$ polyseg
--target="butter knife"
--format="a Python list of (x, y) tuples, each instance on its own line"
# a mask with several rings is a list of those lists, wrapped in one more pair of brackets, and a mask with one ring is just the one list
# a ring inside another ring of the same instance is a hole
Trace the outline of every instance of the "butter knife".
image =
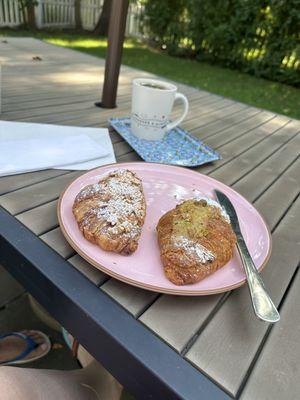
[(237, 238), (237, 246), (246, 274), (249, 289), (255, 314), (259, 319), (271, 323), (279, 322), (280, 316), (275, 306), (267, 292), (263, 282), (249, 252), (243, 237), (236, 212), (233, 205), (227, 196), (223, 193), (217, 190), (214, 190), (217, 198), (220, 204), (224, 209), (230, 218), (231, 224)]

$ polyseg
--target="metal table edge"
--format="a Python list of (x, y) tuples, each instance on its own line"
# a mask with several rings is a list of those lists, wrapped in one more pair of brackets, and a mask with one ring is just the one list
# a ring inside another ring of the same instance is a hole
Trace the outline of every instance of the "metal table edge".
[(12, 276), (16, 278), (57, 321), (63, 326), (130, 392), (139, 399), (183, 399), (187, 400), (204, 399), (230, 399), (229, 395), (193, 366), (146, 327), (132, 316), (117, 303), (84, 276), (13, 216), (0, 206), (0, 262)]

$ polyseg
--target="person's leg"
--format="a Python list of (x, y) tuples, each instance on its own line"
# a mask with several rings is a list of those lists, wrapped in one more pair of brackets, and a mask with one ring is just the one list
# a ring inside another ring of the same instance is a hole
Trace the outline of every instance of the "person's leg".
[(75, 374), (71, 371), (42, 370), (36, 369), (29, 369), (13, 367), (0, 367), (0, 376), (1, 400), (61, 400), (99, 400), (101, 399), (89, 385), (84, 384), (84, 380), (79, 374)]
[(80, 344), (77, 353), (77, 358), (83, 368), (85, 376), (86, 376), (91, 386), (95, 388), (95, 389), (102, 399), (116, 400), (120, 400), (123, 391), (123, 387), (100, 363), (96, 361), (86, 349)]
[[(98, 362), (93, 358), (83, 346), (79, 345), (77, 352), (77, 359), (83, 368), (72, 372), (77, 375), (79, 380), (81, 380), (95, 390), (101, 399), (120, 400), (122, 394), (123, 388), (121, 384)], [(64, 337), (70, 348), (72, 348), (74, 338), (64, 330)]]
[(93, 358), (93, 361), (86, 366), (80, 370), (72, 371), (77, 382), (81, 384), (91, 388), (98, 395), (99, 399), (120, 400), (123, 388), (115, 378), (99, 363)]

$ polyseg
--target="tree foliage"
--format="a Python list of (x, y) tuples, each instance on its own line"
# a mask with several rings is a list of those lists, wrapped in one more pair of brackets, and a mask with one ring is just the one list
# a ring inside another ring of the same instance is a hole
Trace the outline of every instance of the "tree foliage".
[(143, 22), (148, 35), (157, 45), (165, 47), (170, 54), (187, 56), (245, 71), (260, 76), (294, 85), (300, 85), (299, 73), (300, 61), (300, 0), (163, 0), (146, 0), (145, 5), (145, 12)]

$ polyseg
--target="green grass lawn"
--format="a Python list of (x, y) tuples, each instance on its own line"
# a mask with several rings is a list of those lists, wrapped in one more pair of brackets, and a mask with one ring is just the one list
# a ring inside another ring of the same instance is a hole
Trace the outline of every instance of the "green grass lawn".
[[(153, 73), (180, 82), (245, 103), (292, 117), (300, 119), (300, 90), (293, 87), (279, 83), (255, 77), (233, 70), (188, 59), (173, 57), (148, 47), (139, 41), (128, 38), (125, 43), (122, 62), (126, 65)], [(99, 57), (105, 57), (107, 42), (105, 38), (98, 38), (92, 35), (83, 35), (58, 32), (52, 33), (39, 32), (35, 34), (25, 31), (0, 30), (0, 35), (34, 36), (53, 44), (70, 48)]]

